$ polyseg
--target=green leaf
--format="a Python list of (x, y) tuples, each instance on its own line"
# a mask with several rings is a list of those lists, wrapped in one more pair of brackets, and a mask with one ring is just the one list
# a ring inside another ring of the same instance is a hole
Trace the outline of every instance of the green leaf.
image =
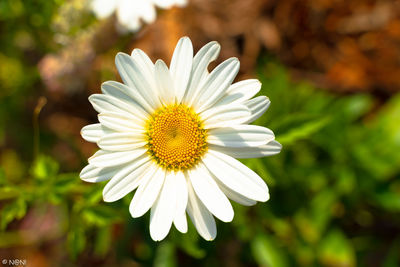
[(159, 245), (157, 249), (154, 261), (154, 267), (172, 267), (177, 266), (175, 252), (175, 248), (174, 244), (168, 241), (164, 241), (159, 244)]
[(0, 166), (0, 185), (2, 185), (6, 184), (6, 177), (4, 169)]
[(385, 267), (397, 267), (399, 262), (400, 262), (400, 257), (399, 253), (400, 249), (400, 239), (398, 238), (394, 241), (393, 241), (387, 254), (383, 264), (382, 266)]
[(282, 267), (289, 266), (285, 256), (279, 247), (278, 243), (272, 237), (268, 237), (265, 235), (258, 235), (251, 243), (251, 247), (253, 255), (258, 264), (262, 266), (271, 267)]
[(32, 173), (35, 178), (42, 180), (50, 177), (54, 177), (57, 173), (59, 168), (59, 164), (49, 156), (41, 155), (34, 163), (33, 167), (32, 168)]
[(317, 132), (325, 126), (330, 120), (330, 118), (326, 117), (324, 118), (320, 118), (309, 120), (299, 123), (299, 121), (295, 121), (290, 125), (286, 131), (277, 135), (276, 139), (283, 145), (289, 145), (301, 139), (307, 139), (313, 134)]
[(324, 238), (319, 246), (318, 257), (321, 263), (327, 266), (342, 266), (351, 267), (356, 266), (356, 260), (354, 250), (351, 243), (343, 233), (339, 230), (331, 230)]
[(399, 212), (400, 210), (400, 192), (395, 192), (388, 191), (377, 194), (376, 194), (375, 198), (377, 201), (385, 210), (393, 212)]
[(109, 251), (111, 243), (111, 230), (109, 226), (105, 226), (107, 227), (102, 227), (97, 230), (96, 232), (96, 236), (94, 250), (95, 254), (99, 256), (103, 256)]
[(200, 259), (205, 257), (206, 255), (206, 251), (202, 248), (199, 245), (199, 236), (196, 230), (192, 224), (188, 224), (188, 231), (186, 234), (182, 235), (183, 234), (176, 232), (178, 231), (171, 231), (171, 238), (174, 243), (175, 247), (176, 246), (187, 254), (196, 259)]
[(8, 231), (4, 232), (0, 232), (0, 248), (8, 248), (18, 246), (23, 246), (25, 242), (26, 243), (25, 239), (24, 234), (28, 234), (26, 232), (22, 231)]
[(105, 226), (119, 218), (115, 211), (111, 208), (107, 206), (101, 205), (103, 206), (97, 206), (89, 207), (84, 210), (83, 209), (82, 215), (83, 219), (90, 225), (95, 225), (100, 227)]
[(95, 204), (96, 204), (103, 199), (102, 191), (103, 189), (103, 185), (101, 184), (93, 185), (95, 184), (91, 185), (90, 186), (85, 192), (84, 199), (85, 199), (85, 203), (87, 206), (91, 206)]
[(85, 249), (86, 244), (86, 240), (85, 233), (82, 227), (78, 226), (79, 225), (73, 224), (68, 234), (67, 239), (67, 247), (70, 254), (73, 259), (76, 259), (79, 254)]
[(13, 187), (2, 187), (4, 188), (0, 188), (0, 200), (3, 200), (18, 197), (20, 194), (21, 193), (17, 188)]
[(65, 173), (57, 176), (54, 183), (54, 188), (56, 191), (61, 193), (69, 191), (70, 189), (74, 187), (74, 185), (81, 181), (80, 180), (78, 177), (78, 174), (74, 173)]
[(1, 212), (1, 230), (5, 230), (8, 224), (15, 219), (20, 219), (25, 216), (25, 215), (27, 211), (27, 206), (25, 200), (22, 198), (18, 198), (13, 202), (4, 206)]

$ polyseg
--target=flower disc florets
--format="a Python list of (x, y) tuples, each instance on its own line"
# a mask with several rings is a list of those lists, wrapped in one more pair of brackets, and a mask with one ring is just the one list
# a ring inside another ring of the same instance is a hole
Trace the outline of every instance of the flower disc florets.
[(148, 152), (157, 163), (163, 167), (170, 170), (176, 170), (187, 169), (195, 165), (200, 159), (207, 149), (207, 141), (206, 143), (207, 131), (202, 127), (202, 123), (198, 115), (190, 108), (184, 105), (170, 105), (162, 107), (155, 111), (153, 115), (147, 122)]

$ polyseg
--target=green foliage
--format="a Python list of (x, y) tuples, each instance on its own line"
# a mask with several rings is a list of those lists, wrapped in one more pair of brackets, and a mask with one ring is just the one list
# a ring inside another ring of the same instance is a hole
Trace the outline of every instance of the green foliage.
[(177, 266), (175, 255), (175, 247), (171, 242), (166, 241), (162, 242), (161, 242), (157, 249), (154, 261), (154, 266), (157, 267), (172, 267)]
[(252, 251), (255, 258), (257, 262), (260, 266), (280, 267), (284, 267), (289, 266), (287, 262), (287, 257), (280, 249), (277, 245), (279, 242), (273, 239), (273, 237), (264, 235), (260, 235), (255, 238), (251, 243)]
[(32, 169), (32, 175), (37, 179), (41, 180), (45, 179), (52, 178), (57, 174), (59, 167), (58, 163), (55, 160), (48, 156), (44, 156), (42, 155), (35, 161), (33, 166)]
[(320, 261), (325, 265), (330, 266), (355, 266), (355, 259), (354, 250), (350, 242), (342, 232), (338, 230), (331, 230), (322, 241), (318, 253)]
[(5, 229), (9, 223), (15, 219), (20, 219), (25, 215), (27, 211), (27, 208), (26, 201), (21, 197), (16, 200), (4, 206), (1, 211), (1, 221), (0, 228), (1, 230), (5, 230)]

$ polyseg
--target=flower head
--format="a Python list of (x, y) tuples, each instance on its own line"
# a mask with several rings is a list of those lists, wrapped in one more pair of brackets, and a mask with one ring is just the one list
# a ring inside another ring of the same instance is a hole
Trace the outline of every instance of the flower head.
[(118, 23), (122, 30), (135, 31), (139, 30), (142, 20), (147, 23), (153, 23), (156, 17), (156, 6), (160, 8), (166, 9), (170, 8), (175, 5), (180, 6), (185, 6), (188, 0), (91, 0), (91, 8), (95, 14), (99, 18), (105, 18), (110, 16), (115, 10), (117, 14)]
[(273, 132), (266, 128), (249, 124), (258, 118), (268, 109), (270, 102), (266, 96), (253, 97), (260, 91), (261, 83), (257, 80), (253, 79), (232, 83), (239, 69), (239, 59), (231, 58), (226, 60), (209, 73), (206, 67), (219, 55), (220, 47), (217, 42), (209, 42), (193, 57), (192, 43), (189, 38), (184, 37), (179, 40), (169, 67), (160, 59), (154, 65), (144, 52), (138, 49), (133, 50), (131, 56), (120, 52), (116, 57), (116, 64), (124, 84), (112, 81), (102, 83), (102, 94), (94, 94), (88, 98), (98, 113), (99, 123), (85, 126), (81, 133), (85, 140), (96, 143), (101, 148), (89, 160), (89, 164), (81, 171), (80, 178), (88, 182), (97, 182), (109, 180), (103, 191), (104, 200), (108, 202), (119, 200), (132, 191), (137, 189), (130, 204), (131, 217), (140, 217), (151, 208), (150, 225), (150, 234), (155, 241), (164, 239), (173, 224), (181, 232), (187, 232), (186, 211), (200, 235), (207, 240), (213, 240), (216, 235), (216, 224), (213, 216), (227, 223), (233, 219), (234, 213), (229, 199), (244, 205), (254, 205), (257, 201), (266, 202), (269, 198), (267, 185), (258, 175), (234, 158), (245, 158), (269, 156), (280, 152), (282, 146), (275, 141)]

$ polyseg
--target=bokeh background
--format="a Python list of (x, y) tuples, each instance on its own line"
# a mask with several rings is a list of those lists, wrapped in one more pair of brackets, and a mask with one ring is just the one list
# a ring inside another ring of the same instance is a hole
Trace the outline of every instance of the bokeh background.
[[(297, 266), (400, 266), (400, 1), (374, 0), (192, 0), (184, 7), (157, 10), (157, 21), (146, 24), (137, 32), (122, 31), (117, 27), (115, 14), (105, 19), (97, 19), (86, 0), (0, 0), (0, 260), (21, 260), (20, 266), (262, 266), (276, 267)], [(101, 191), (104, 184), (88, 184), (80, 180), (78, 174), (87, 162), (87, 158), (96, 151), (96, 146), (83, 140), (78, 132), (84, 125), (96, 122), (98, 117), (86, 98), (93, 93), (99, 93), (101, 83), (107, 80), (120, 80), (114, 64), (114, 56), (120, 51), (130, 53), (133, 48), (142, 48), (154, 61), (159, 57), (168, 63), (178, 38), (185, 35), (191, 37), (196, 51), (208, 41), (217, 40), (223, 46), (218, 62), (233, 56), (240, 58), (241, 68), (237, 80), (253, 77), (260, 79), (263, 84), (260, 94), (269, 96), (272, 103), (270, 109), (256, 123), (272, 129), (284, 148), (278, 156), (243, 161), (264, 179), (270, 188), (271, 200), (252, 207), (244, 207), (234, 204), (235, 216), (232, 223), (217, 222), (218, 234), (214, 242), (201, 240), (191, 223), (187, 234), (183, 235), (173, 229), (165, 240), (157, 243), (149, 239), (149, 215), (136, 219), (131, 218), (128, 208), (133, 192), (116, 203), (103, 203)]]

